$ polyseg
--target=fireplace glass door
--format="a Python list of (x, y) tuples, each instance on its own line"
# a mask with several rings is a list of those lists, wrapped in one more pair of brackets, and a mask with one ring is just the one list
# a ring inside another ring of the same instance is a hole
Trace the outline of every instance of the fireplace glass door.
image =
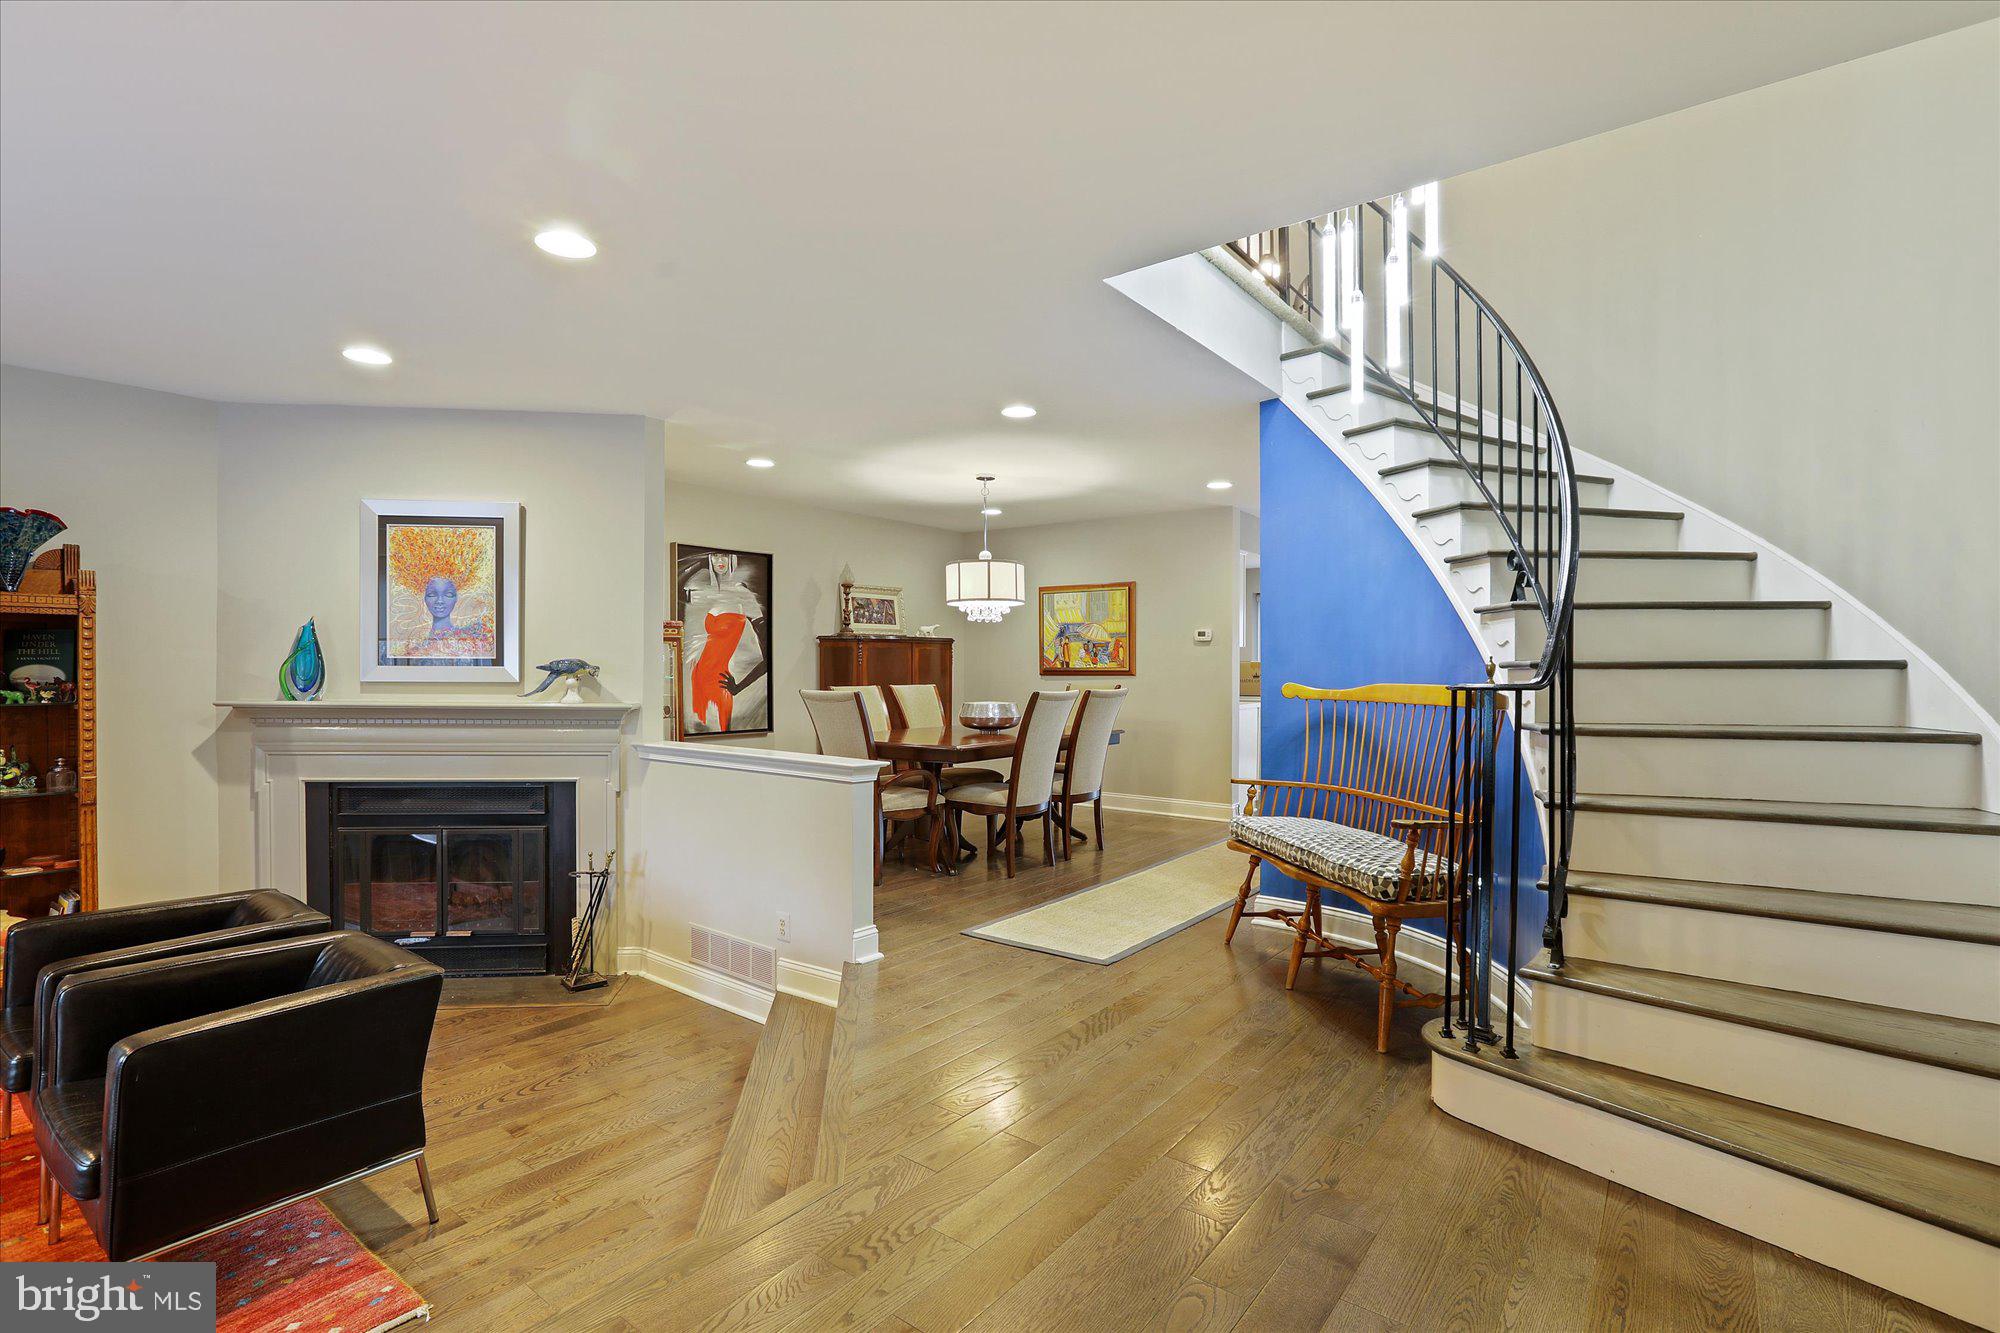
[(420, 784), (371, 784), (331, 788), (322, 795), (308, 825), (325, 828), (331, 892), (308, 894), (344, 928), (365, 932), (414, 949), (453, 971), (486, 973), (558, 970), (567, 957), (551, 926), (566, 930), (573, 907), (573, 887), (567, 875), (552, 881), (550, 867), (573, 857), (573, 816), (567, 790), (555, 794), (542, 784), (464, 784), (445, 787)]

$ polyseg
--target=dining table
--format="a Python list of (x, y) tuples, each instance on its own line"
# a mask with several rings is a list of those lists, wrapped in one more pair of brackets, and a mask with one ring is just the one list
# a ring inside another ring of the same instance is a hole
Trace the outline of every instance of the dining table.
[[(949, 723), (941, 727), (893, 727), (874, 741), (879, 759), (918, 765), (936, 778), (946, 768), (1012, 757), (1015, 750), (1017, 723), (999, 728), (978, 728), (959, 723)], [(959, 862), (971, 861), (978, 851), (975, 845), (963, 837), (959, 839)], [(1060, 755), (1066, 762), (1074, 745), (1074, 734), (1065, 734)], [(1072, 825), (1070, 831), (1073, 840), (1088, 842), (1087, 836)], [(1114, 727), (1108, 743), (1118, 745), (1124, 731)]]

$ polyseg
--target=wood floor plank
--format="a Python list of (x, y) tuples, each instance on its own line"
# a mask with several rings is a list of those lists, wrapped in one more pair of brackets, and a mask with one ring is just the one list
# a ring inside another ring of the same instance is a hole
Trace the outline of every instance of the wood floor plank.
[(819, 1003), (782, 993), (775, 997), (734, 1114), (710, 1190), (697, 1223), (697, 1233), (706, 1234), (735, 1222), (812, 1178), (816, 1166), (819, 1123), (837, 1011)]

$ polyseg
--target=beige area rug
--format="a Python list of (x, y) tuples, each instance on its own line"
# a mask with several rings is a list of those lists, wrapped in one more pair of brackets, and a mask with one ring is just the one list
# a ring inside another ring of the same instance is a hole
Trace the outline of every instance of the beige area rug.
[(964, 931), (971, 937), (1097, 964), (1112, 964), (1226, 908), (1233, 902), (1248, 866), (1247, 858), (1220, 842), (1151, 868)]

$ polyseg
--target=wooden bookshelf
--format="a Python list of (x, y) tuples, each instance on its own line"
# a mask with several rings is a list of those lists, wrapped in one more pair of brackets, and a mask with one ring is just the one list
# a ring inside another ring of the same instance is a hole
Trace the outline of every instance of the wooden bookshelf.
[[(67, 545), (36, 557), (15, 593), (0, 592), (0, 643), (16, 626), (67, 622), (75, 631), (77, 692), (73, 702), (0, 706), (0, 748), (17, 749), (41, 780), (42, 789), (31, 795), (0, 796), (0, 907), (15, 917), (45, 916), (60, 893), (78, 889), (84, 911), (97, 907), (97, 761), (95, 655), (95, 572), (81, 569), (79, 547)], [(57, 794), (46, 789), (48, 770), (60, 756), (77, 770), (75, 791)], [(23, 872), (31, 858), (51, 856), (78, 862), (72, 868)]]

